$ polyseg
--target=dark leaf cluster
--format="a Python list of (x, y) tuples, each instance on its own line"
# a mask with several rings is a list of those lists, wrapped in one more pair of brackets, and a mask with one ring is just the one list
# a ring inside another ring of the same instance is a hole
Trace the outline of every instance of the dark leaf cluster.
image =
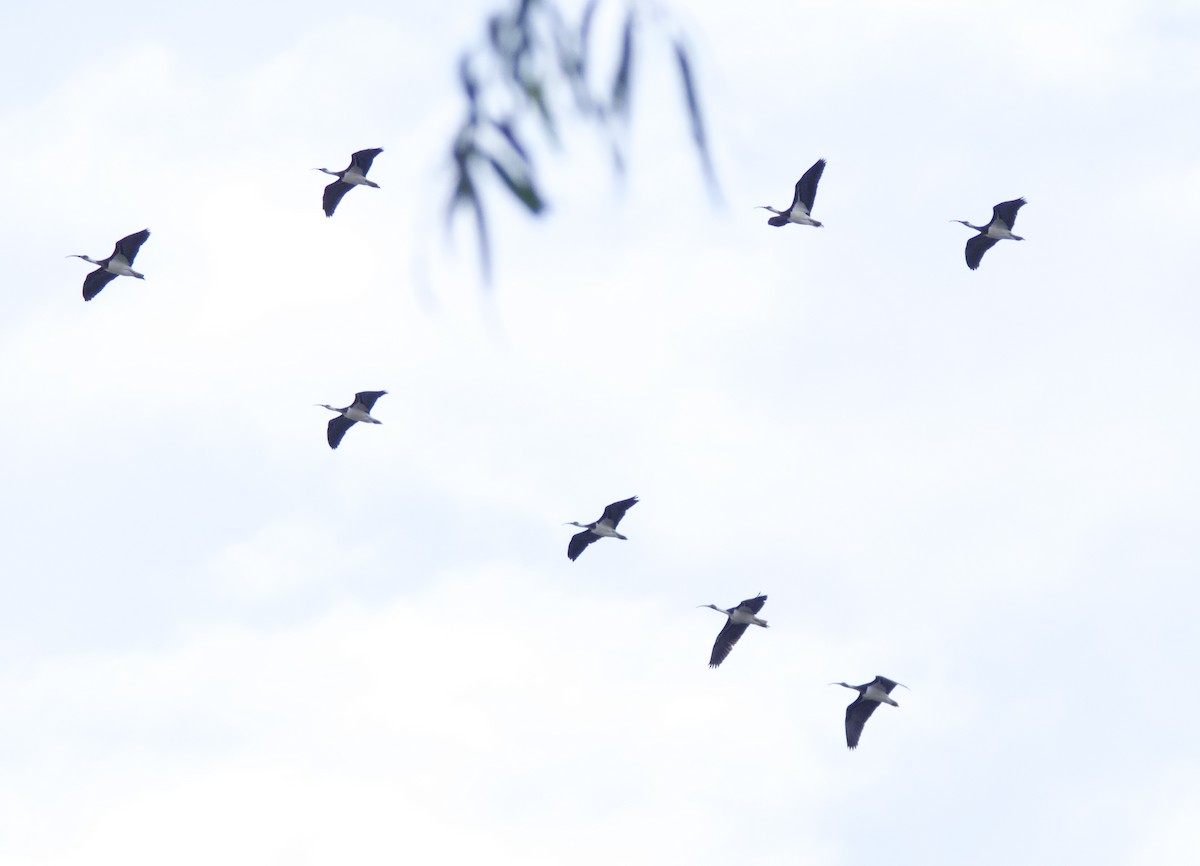
[[(533, 216), (544, 214), (547, 201), (536, 170), (531, 137), (537, 136), (557, 145), (561, 123), (568, 117), (588, 122), (609, 141), (616, 173), (625, 172), (621, 135), (629, 119), (635, 54), (642, 27), (650, 14), (625, 0), (616, 66), (609, 80), (597, 85), (590, 52), (593, 24), (601, 0), (588, 0), (576, 26), (569, 23), (554, 0), (513, 0), (512, 9), (492, 15), (486, 23), (486, 42), (460, 57), (459, 78), (466, 104), (465, 117), (452, 142), (453, 190), (447, 213), (448, 224), (465, 211), (473, 216), (484, 277), (490, 276), (490, 248), (487, 213), (482, 196), (482, 182), (496, 181)], [(682, 37), (667, 34), (678, 67), (692, 138), (710, 186), (713, 175), (692, 64)]]

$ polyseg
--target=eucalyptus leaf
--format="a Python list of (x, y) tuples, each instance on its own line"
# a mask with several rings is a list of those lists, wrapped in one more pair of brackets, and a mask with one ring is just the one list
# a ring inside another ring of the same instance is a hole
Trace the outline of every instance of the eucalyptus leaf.
[(514, 176), (503, 163), (494, 157), (488, 157), (490, 163), (495, 171), (513, 195), (517, 197), (533, 215), (539, 214), (544, 208), (544, 202), (528, 176)]
[(625, 119), (629, 117), (630, 94), (634, 40), (635, 18), (632, 9), (627, 15), (624, 25), (622, 35), (621, 51), (612, 89), (611, 103), (614, 113)]

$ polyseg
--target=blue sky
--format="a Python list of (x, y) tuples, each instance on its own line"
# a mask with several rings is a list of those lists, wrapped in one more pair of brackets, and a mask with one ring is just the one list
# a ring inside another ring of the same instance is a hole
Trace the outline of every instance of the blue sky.
[[(976, 4), (690, 3), (679, 19), (694, 50), (722, 195), (715, 205), (701, 183), (667, 51), (650, 40), (639, 57), (626, 181), (614, 181), (604, 147), (580, 127), (542, 155), (551, 212), (537, 222), (494, 195), (495, 282), (481, 289), (469, 231), (442, 234), (449, 140), (462, 111), (453, 66), (493, 4), (384, 4), (26, 5), (6, 19), (0, 158), (8, 168), (0, 360), (6, 386), (0, 506), (0, 861), (9, 866), (391, 863), (863, 864), (1191, 864), (1200, 845), (1200, 756), (1193, 741), (1200, 416), (1195, 247), (1200, 176), (1200, 16), (1189, 2)], [(120, 278), (85, 306), (79, 253), (106, 256), (119, 236), (151, 228), (138, 262), (146, 282)], [(852, 695), (828, 681), (864, 682), (881, 673), (910, 686), (872, 718), (856, 753), (845, 750), (841, 718)], [(1024, 195), (1017, 242), (999, 243), (971, 273), (961, 257), (970, 231), (948, 220), (985, 221), (994, 203)], [(749, 632), (718, 671), (705, 666), (723, 608), (760, 591), (771, 628)], [(820, 156), (829, 160), (813, 212), (826, 228), (769, 228), (760, 204), (786, 205), (796, 178)], [(330, 221), (319, 210), (324, 174), (363, 147), (384, 147), (371, 173), (381, 190), (352, 190)], [(570, 564), (566, 520), (593, 521), (606, 503), (637, 494), (620, 542), (603, 540)], [(324, 445), (325, 409), (380, 388), (376, 427), (354, 427), (336, 453)]]

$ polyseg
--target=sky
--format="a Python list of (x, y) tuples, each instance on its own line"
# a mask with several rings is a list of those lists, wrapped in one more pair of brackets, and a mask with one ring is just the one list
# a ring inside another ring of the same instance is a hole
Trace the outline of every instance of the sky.
[[(450, 141), (464, 111), (455, 66), (498, 3), (213, 3), (25, 4), (5, 16), (0, 162), (7, 167), (0, 353), (7, 421), (0, 431), (0, 862), (8, 866), (324, 866), (328, 864), (798, 864), (1191, 866), (1200, 847), (1200, 749), (1195, 745), (1200, 486), (1196, 235), (1200, 229), (1200, 7), (1170, 0), (1015, 0), (1003, 7), (928, 2), (696, 2), (668, 7), (694, 58), (720, 192), (705, 188), (663, 31), (647, 29), (636, 62), (625, 177), (615, 177), (603, 140), (578, 123), (535, 151), (550, 207), (536, 220), (490, 188), (495, 276), (483, 283), (469, 223), (445, 231)], [(150, 228), (136, 265), (146, 281), (119, 278), (85, 305), (81, 253), (104, 258), (120, 236)], [(871, 718), (856, 752), (844, 747), (845, 689), (880, 673), (907, 685)], [(796, 179), (819, 157), (829, 160), (813, 211), (825, 227), (768, 227), (760, 204), (787, 205)], [(718, 670), (706, 667), (723, 609), (762, 592), (769, 629), (749, 631)], [(1002, 241), (970, 272), (962, 247), (995, 203), (1022, 196), (1018, 242)], [(370, 174), (381, 189), (353, 189), (330, 220), (319, 209), (325, 175), (366, 147), (384, 147)], [(568, 521), (595, 521), (606, 503), (638, 495), (616, 539), (567, 561)], [(324, 408), (380, 388), (376, 426), (356, 425), (331, 452)], [(612, 46), (619, 7), (607, 6), (596, 44)]]

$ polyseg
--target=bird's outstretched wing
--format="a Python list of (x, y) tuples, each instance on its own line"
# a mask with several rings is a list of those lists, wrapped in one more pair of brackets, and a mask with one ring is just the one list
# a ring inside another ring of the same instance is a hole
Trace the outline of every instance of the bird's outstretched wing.
[(338, 179), (331, 183), (325, 187), (323, 197), (323, 208), (327, 217), (332, 217), (338, 205), (344, 196), (353, 186)]
[(382, 152), (383, 148), (373, 148), (357, 151), (352, 156), (351, 165), (357, 169), (359, 173), (365, 176), (371, 167), (374, 159), (378, 154)]
[(864, 725), (879, 705), (877, 701), (864, 699), (861, 695), (847, 707), (845, 719), (845, 726), (847, 745), (849, 749), (855, 749), (858, 745)]
[(872, 683), (874, 685), (889, 695), (900, 684), (885, 677), (877, 675)]
[(90, 301), (106, 286), (118, 276), (101, 267), (91, 272), (85, 279), (83, 286), (83, 297), (85, 301)]
[(328, 422), (327, 433), (327, 438), (329, 446), (333, 449), (337, 449), (347, 430), (357, 422), (341, 415), (337, 415)]
[(569, 543), (568, 552), (568, 557), (571, 561), (575, 561), (581, 554), (588, 545), (600, 538), (589, 529), (586, 529), (573, 535)]
[(983, 234), (978, 234), (967, 241), (965, 248), (965, 259), (971, 271), (979, 268), (984, 253), (997, 243), (998, 239), (990, 238)]
[(1000, 220), (1011, 232), (1019, 209), (1027, 203), (1024, 198), (1019, 198), (1014, 200), (1003, 202), (994, 206), (993, 211), (993, 221)]
[(609, 521), (614, 529), (623, 517), (628, 509), (639, 502), (638, 497), (635, 496), (628, 499), (610, 504), (605, 508), (601, 519)]
[(792, 206), (793, 210), (799, 202), (804, 205), (806, 213), (811, 213), (818, 185), (826, 165), (825, 159), (818, 159), (804, 174), (795, 186), (795, 192)]
[(362, 405), (367, 413), (371, 412), (376, 401), (388, 392), (382, 391), (366, 391), (356, 393), (354, 403)]
[(118, 241), (114, 250), (114, 255), (121, 255), (129, 265), (133, 264), (141, 246), (148, 238), (151, 233), (146, 229), (127, 236)]
[(787, 225), (790, 220), (787, 215), (777, 215), (769, 218), (768, 223), (770, 225), (778, 227)]
[(742, 601), (738, 606), (747, 609), (752, 613), (756, 615), (761, 611), (768, 597), (764, 594), (760, 594), (754, 598)]
[(738, 624), (729, 619), (719, 634), (713, 646), (709, 664), (709, 668), (716, 668), (723, 662), (738, 641), (748, 628), (748, 624)]

